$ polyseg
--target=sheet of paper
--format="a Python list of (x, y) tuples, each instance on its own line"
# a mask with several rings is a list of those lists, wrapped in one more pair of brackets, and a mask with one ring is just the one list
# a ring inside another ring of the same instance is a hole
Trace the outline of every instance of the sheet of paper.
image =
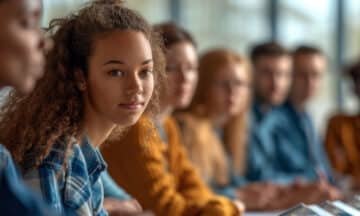
[(276, 212), (247, 212), (246, 211), (245, 216), (276, 216), (282, 213), (278, 211)]

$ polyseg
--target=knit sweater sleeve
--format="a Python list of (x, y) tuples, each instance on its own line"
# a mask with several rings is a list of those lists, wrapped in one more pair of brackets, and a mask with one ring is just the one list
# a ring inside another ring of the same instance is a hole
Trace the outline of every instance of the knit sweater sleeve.
[[(109, 143), (107, 147), (103, 149), (103, 154), (109, 165), (109, 171), (116, 182), (120, 185), (140, 203), (145, 210), (150, 210), (158, 216), (190, 216), (205, 215), (204, 208), (206, 205), (215, 206), (207, 202), (205, 203), (194, 199), (190, 199), (179, 191), (176, 185), (176, 181), (175, 177), (169, 170), (169, 164), (164, 155), (164, 145), (157, 134), (155, 129), (149, 120), (143, 119), (129, 130), (120, 141)], [(183, 166), (183, 163), (179, 163), (179, 166)], [(205, 214), (210, 216), (215, 214)], [(220, 216), (223, 214), (216, 214)]]
[(328, 157), (332, 165), (335, 169), (341, 173), (345, 173), (348, 171), (349, 165), (348, 159), (346, 156), (346, 150), (344, 147), (339, 133), (341, 133), (340, 127), (341, 125), (341, 116), (335, 116), (329, 120), (328, 126), (326, 131), (325, 146), (326, 152), (327, 150)]
[(148, 121), (143, 119), (125, 133), (121, 141), (113, 141), (103, 148), (102, 153), (109, 166), (109, 172), (116, 182), (120, 185), (140, 203), (143, 209), (152, 211), (158, 216), (167, 216), (198, 215), (199, 207), (195, 203), (189, 202), (179, 193), (176, 190), (173, 176), (167, 170), (160, 139), (154, 132), (149, 131), (152, 127)]
[(212, 193), (209, 188), (200, 177), (192, 165), (187, 158), (184, 150), (179, 146), (179, 158), (178, 163), (181, 168), (180, 172), (179, 185), (179, 191), (186, 200), (197, 202), (201, 205), (200, 215), (213, 216), (236, 216), (240, 214), (235, 206), (232, 201), (226, 198), (221, 196), (217, 196)]
[(188, 157), (185, 148), (181, 142), (180, 131), (174, 119), (172, 118), (168, 118), (165, 123), (165, 127), (167, 132), (169, 136), (169, 150), (169, 154), (171, 154), (172, 159), (169, 159), (170, 163), (176, 167), (174, 173), (177, 177), (178, 185), (178, 192), (182, 194), (182, 196), (189, 200), (198, 202), (202, 207), (201, 211), (201, 215), (227, 216), (234, 215), (238, 215), (239, 213), (233, 202), (224, 197), (214, 195), (210, 189), (205, 183), (196, 170)]

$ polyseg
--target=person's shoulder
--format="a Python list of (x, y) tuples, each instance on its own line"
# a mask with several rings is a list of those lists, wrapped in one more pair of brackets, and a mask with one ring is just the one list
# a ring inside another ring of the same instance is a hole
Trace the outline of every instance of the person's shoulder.
[(6, 167), (10, 165), (12, 166), (14, 162), (13, 161), (10, 153), (4, 145), (0, 144), (0, 171), (4, 169)]
[(277, 126), (281, 127), (282, 126), (286, 126), (289, 121), (289, 111), (286, 107), (282, 106), (278, 106), (280, 107), (274, 107), (266, 116), (263, 121), (265, 126), (273, 126), (271, 127)]
[(196, 115), (192, 113), (191, 113), (186, 112), (177, 114), (173, 117), (178, 123), (178, 124), (193, 128), (196, 128), (202, 125), (209, 123), (207, 119), (203, 117)]
[(355, 121), (360, 118), (359, 115), (353, 115), (341, 113), (337, 113), (339, 114), (336, 114), (330, 117), (329, 122), (343, 123), (344, 122), (351, 122)]
[(9, 157), (10, 157), (10, 154), (6, 147), (4, 145), (0, 144), (0, 156)]
[(360, 116), (358, 115), (353, 115), (341, 113), (333, 115), (329, 118), (327, 127), (329, 128), (327, 129), (333, 129), (346, 127), (347, 128), (352, 128), (356, 125), (357, 125), (360, 120)]
[(270, 116), (287, 116), (291, 111), (291, 107), (286, 103), (278, 106), (273, 107), (270, 112), (269, 115)]

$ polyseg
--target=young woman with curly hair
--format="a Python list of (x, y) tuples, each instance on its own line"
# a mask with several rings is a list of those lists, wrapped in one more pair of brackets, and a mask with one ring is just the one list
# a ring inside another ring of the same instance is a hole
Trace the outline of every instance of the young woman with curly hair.
[(60, 213), (83, 215), (105, 215), (107, 211), (103, 209), (103, 189), (100, 175), (107, 167), (97, 148), (109, 137), (118, 137), (119, 131), (135, 123), (145, 110), (149, 112), (155, 109), (157, 92), (154, 86), (162, 79), (163, 61), (160, 42), (147, 22), (135, 12), (122, 6), (122, 1), (110, 1), (102, 0), (93, 2), (68, 17), (51, 21), (49, 33), (54, 42), (54, 49), (47, 54), (45, 73), (32, 93), (26, 96), (19, 95), (16, 91), (11, 93), (9, 99), (2, 109), (0, 141), (7, 147), (20, 167), (28, 184), (42, 195), (43, 199)]
[(179, 128), (171, 115), (175, 109), (184, 108), (190, 103), (197, 81), (197, 67), (198, 61), (195, 42), (187, 31), (171, 23), (164, 23), (154, 27), (161, 35), (164, 41), (166, 58), (167, 86), (161, 91), (160, 104), (160, 111), (155, 120), (155, 125), (146, 118), (142, 118), (139, 122), (126, 133), (121, 141), (111, 142), (101, 150), (109, 164), (109, 171), (116, 182), (140, 202), (143, 208), (151, 210), (158, 216), (229, 216), (237, 216), (242, 214), (242, 208), (227, 198), (214, 195), (195, 170), (188, 157), (181, 140)]

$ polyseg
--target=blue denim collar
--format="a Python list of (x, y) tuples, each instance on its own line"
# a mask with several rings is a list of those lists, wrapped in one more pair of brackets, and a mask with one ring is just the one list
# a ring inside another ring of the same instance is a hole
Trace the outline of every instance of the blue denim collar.
[(272, 107), (268, 110), (266, 112), (261, 109), (261, 103), (255, 97), (252, 107), (252, 122), (257, 125), (258, 124), (260, 124), (267, 115), (272, 111), (274, 107)]

